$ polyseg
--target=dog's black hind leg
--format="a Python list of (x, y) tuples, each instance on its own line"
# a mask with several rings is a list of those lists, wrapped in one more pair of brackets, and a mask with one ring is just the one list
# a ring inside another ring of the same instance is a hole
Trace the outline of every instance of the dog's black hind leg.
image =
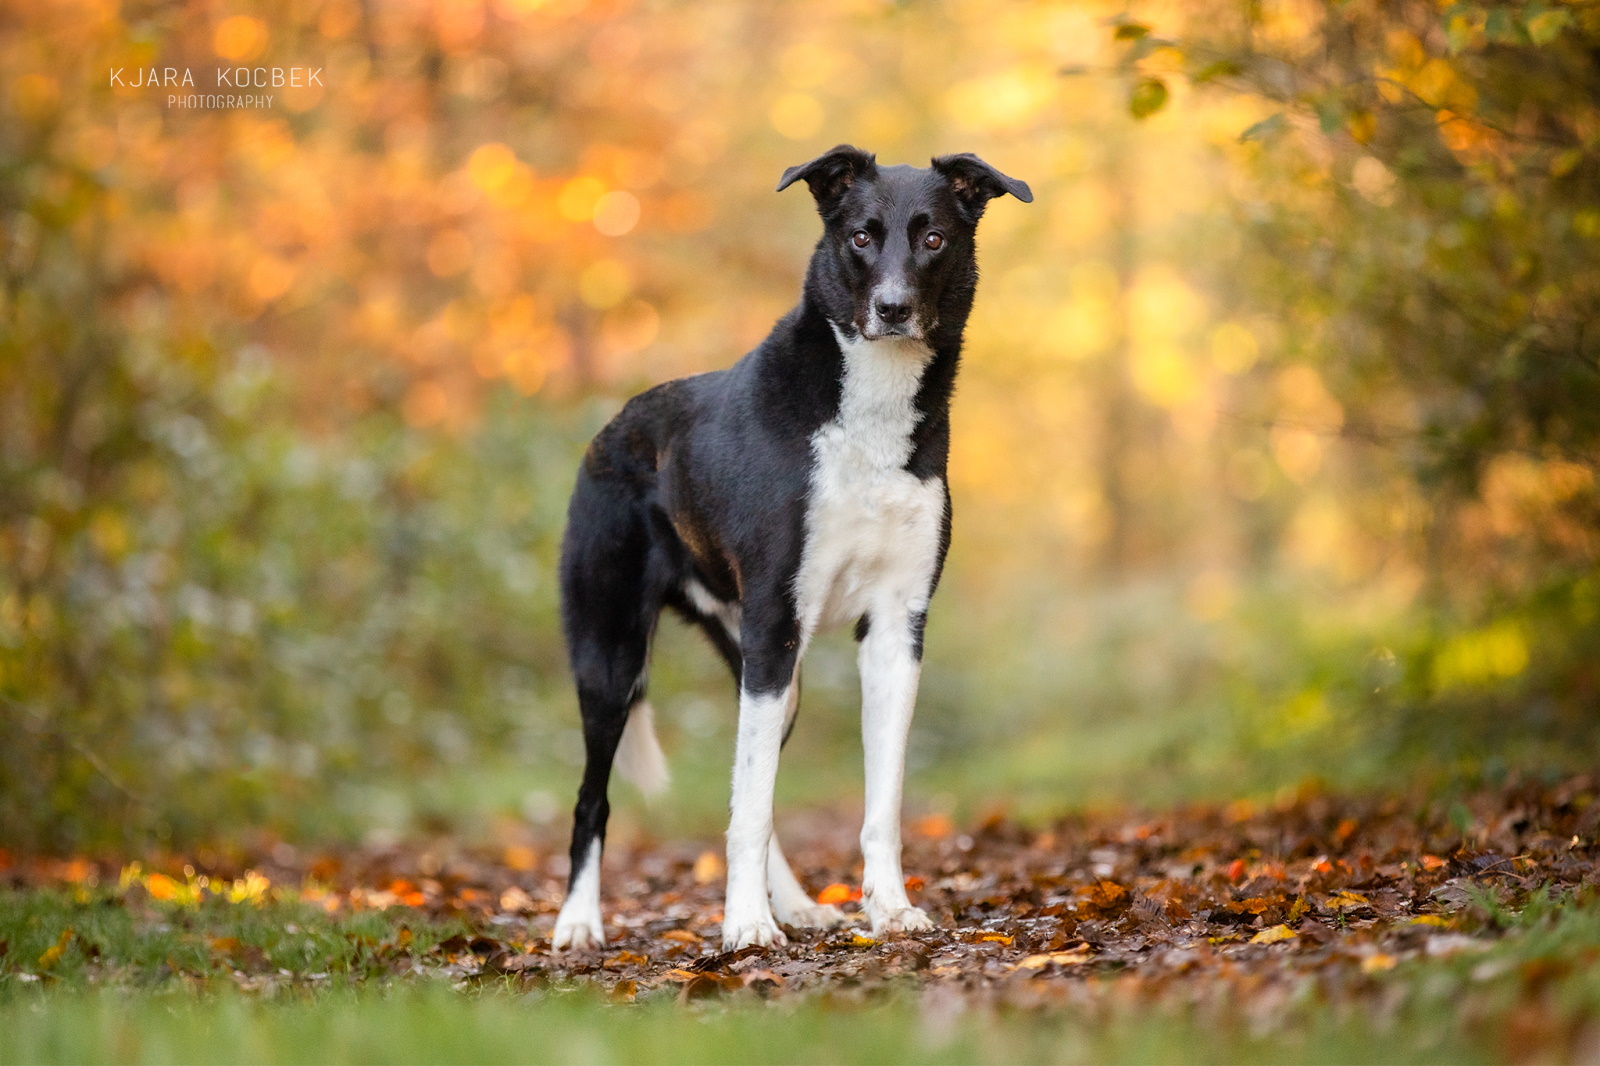
[(574, 813), (568, 893), (552, 935), (552, 948), (585, 950), (604, 944), (599, 885), (601, 856), (609, 813), (608, 788), (613, 763), (631, 711), (642, 704), (651, 639), (667, 582), (662, 555), (654, 542), (637, 481), (622, 477), (593, 477), (581, 472), (572, 499), (561, 565), (563, 618), (582, 719), (586, 761)]

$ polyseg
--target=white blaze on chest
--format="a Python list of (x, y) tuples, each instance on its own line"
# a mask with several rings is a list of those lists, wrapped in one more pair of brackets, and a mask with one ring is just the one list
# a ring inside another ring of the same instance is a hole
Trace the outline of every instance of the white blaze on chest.
[(880, 618), (925, 609), (937, 553), (946, 493), (939, 477), (921, 480), (902, 469), (912, 453), (912, 434), (921, 417), (913, 402), (932, 354), (922, 342), (901, 338), (870, 341), (847, 338), (835, 331), (844, 354), (844, 380), (838, 417), (818, 429), (811, 440), (813, 462), (803, 555), (795, 585), (803, 634), (852, 621), (869, 611)]

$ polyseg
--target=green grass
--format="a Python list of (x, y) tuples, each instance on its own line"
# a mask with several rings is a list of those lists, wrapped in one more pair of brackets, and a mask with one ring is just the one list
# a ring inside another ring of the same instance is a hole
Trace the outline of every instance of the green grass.
[[(451, 922), (421, 922), (411, 911), (329, 915), (311, 906), (279, 901), (258, 907), (211, 901), (197, 908), (119, 902), (109, 889), (82, 892), (0, 892), (0, 1063), (111, 1062), (1108, 1062), (1491, 1062), (1513, 1058), (1560, 1059), (1592, 1040), (1600, 1010), (1600, 908), (1588, 900), (1535, 898), (1518, 914), (1483, 899), (1466, 924), (1498, 938), (1489, 950), (1408, 960), (1385, 972), (1363, 975), (1349, 959), (1311, 972), (1272, 970), (1147, 978), (1136, 971), (1056, 985), (1003, 990), (909, 983), (872, 991), (842, 986), (762, 1000), (751, 993), (681, 1005), (673, 985), (641, 993), (637, 1004), (612, 1003), (584, 979), (538, 988), (459, 980), (428, 961), (427, 948), (463, 928)], [(241, 983), (213, 938), (230, 937), (261, 952), (252, 968), (264, 981)], [(69, 927), (75, 932), (57, 958), (41, 961)]]
[(264, 1003), (229, 994), (199, 1000), (168, 993), (133, 998), (107, 993), (42, 997), (26, 1005), (14, 999), (0, 1009), (0, 1062), (496, 1062), (741, 1063), (828, 1062), (853, 1063), (1285, 1061), (1483, 1061), (1485, 1057), (1465, 1041), (1380, 1032), (1359, 1018), (1318, 1014), (1291, 1032), (1252, 1037), (1245, 1022), (1209, 1022), (1194, 1014), (1123, 1010), (1080, 1016), (1074, 1011), (971, 1010), (951, 1016), (949, 1004), (921, 1003), (910, 997), (872, 1006), (810, 1001), (795, 1009), (750, 1004), (726, 1010), (688, 1010), (670, 1002), (628, 1007), (608, 1006), (580, 994), (522, 997), (490, 991), (467, 994), (431, 987), (375, 996), (336, 991), (310, 998), (283, 997)]

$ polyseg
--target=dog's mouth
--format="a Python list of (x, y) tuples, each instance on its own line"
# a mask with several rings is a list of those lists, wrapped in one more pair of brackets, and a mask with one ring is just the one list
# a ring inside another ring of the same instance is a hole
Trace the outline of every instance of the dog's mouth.
[(863, 339), (870, 341), (896, 337), (918, 340), (923, 339), (923, 331), (919, 323), (913, 319), (904, 323), (887, 324), (874, 319), (859, 327), (859, 332)]

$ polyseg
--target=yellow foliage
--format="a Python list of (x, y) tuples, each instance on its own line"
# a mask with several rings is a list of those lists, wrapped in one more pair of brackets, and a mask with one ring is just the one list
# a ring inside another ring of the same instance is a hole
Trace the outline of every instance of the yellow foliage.
[(778, 97), (771, 106), (769, 116), (772, 127), (786, 138), (797, 140), (804, 140), (813, 136), (821, 129), (826, 117), (826, 113), (821, 103), (812, 95), (800, 92), (790, 92)]
[(1527, 668), (1530, 658), (1527, 636), (1521, 623), (1514, 620), (1506, 620), (1485, 628), (1456, 636), (1447, 642), (1434, 657), (1432, 676), (1435, 688), (1442, 691), (1466, 687), (1483, 686), (1518, 676)]
[(221, 58), (238, 62), (245, 62), (256, 58), (264, 52), (267, 46), (269, 35), (266, 24), (260, 19), (243, 15), (238, 15), (223, 19), (217, 26), (213, 36), (214, 51)]
[(1263, 929), (1253, 935), (1248, 942), (1252, 944), (1272, 944), (1294, 939), (1299, 935), (1285, 924), (1278, 924)]

